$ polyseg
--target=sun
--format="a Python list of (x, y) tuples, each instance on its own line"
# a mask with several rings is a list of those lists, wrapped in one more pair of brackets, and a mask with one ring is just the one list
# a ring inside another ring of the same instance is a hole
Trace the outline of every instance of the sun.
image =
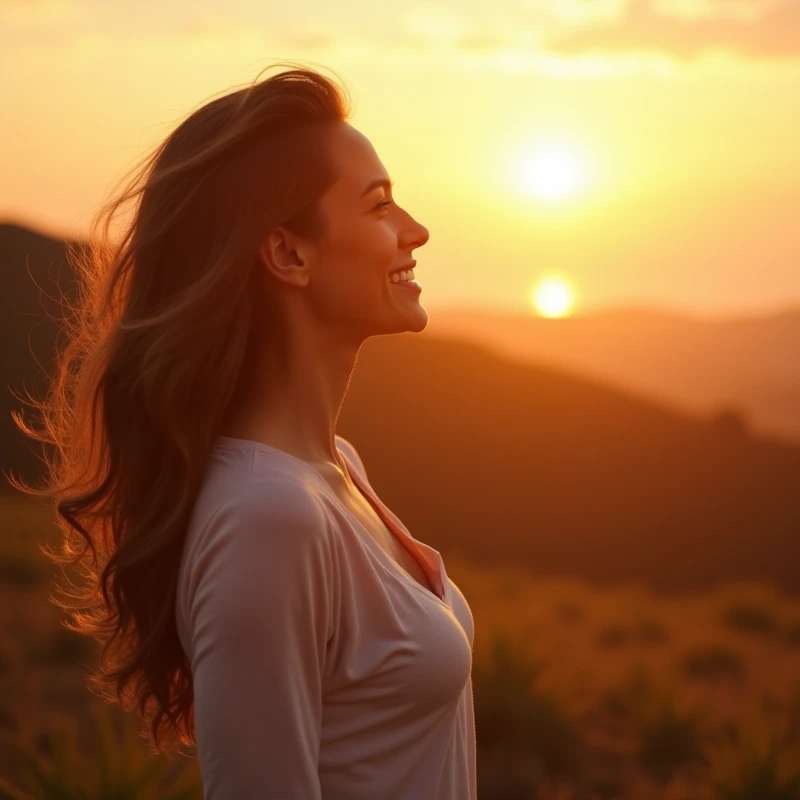
[(574, 306), (575, 299), (573, 289), (567, 281), (560, 277), (553, 276), (542, 279), (533, 289), (531, 300), (534, 307), (541, 316), (555, 318), (567, 316)]
[(588, 172), (586, 161), (576, 151), (565, 144), (547, 144), (539, 147), (533, 153), (523, 157), (521, 175), (524, 190), (547, 202), (557, 201), (574, 196), (582, 191), (586, 185)]

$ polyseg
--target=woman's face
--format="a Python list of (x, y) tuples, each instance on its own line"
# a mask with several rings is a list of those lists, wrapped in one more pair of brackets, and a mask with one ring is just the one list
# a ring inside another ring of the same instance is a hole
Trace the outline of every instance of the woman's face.
[[(398, 204), (389, 185), (391, 178), (383, 166), (369, 140), (349, 124), (341, 123), (335, 126), (331, 143), (332, 155), (339, 178), (321, 200), (321, 210), (327, 221), (326, 231), (322, 238), (310, 245), (306, 242), (302, 252), (309, 254), (309, 281), (304, 291), (317, 317), (326, 324), (348, 328), (361, 337), (407, 331), (419, 332), (427, 326), (428, 316), (421, 304), (419, 290), (390, 283), (389, 272), (413, 262), (412, 251), (428, 242), (430, 232)], [(419, 280), (419, 270), (415, 268), (415, 281)]]

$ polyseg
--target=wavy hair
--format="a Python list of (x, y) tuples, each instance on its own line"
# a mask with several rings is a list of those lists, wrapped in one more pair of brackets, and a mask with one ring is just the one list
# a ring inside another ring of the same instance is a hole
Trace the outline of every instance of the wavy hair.
[[(314, 240), (325, 232), (326, 222), (318, 201), (337, 178), (329, 152), (330, 126), (350, 118), (349, 92), (327, 77), (295, 62), (282, 61), (263, 69), (249, 85), (216, 97), (187, 115), (165, 139), (124, 174), (92, 220), (88, 248), (66, 247), (80, 290), (64, 319), (67, 336), (44, 402), (32, 401), (44, 424), (37, 430), (12, 411), (15, 424), (29, 437), (53, 447), (39, 488), (9, 479), (23, 493), (52, 500), (61, 534), (59, 553), (42, 544), (40, 550), (60, 566), (72, 565), (82, 577), (81, 585), (56, 586), (63, 599), (49, 599), (70, 614), (65, 627), (100, 642), (98, 666), (88, 677), (89, 689), (108, 702), (138, 713), (141, 737), (157, 753), (171, 757), (181, 745), (196, 746), (191, 668), (178, 637), (175, 616), (177, 578), (185, 533), (216, 431), (243, 383), (263, 284), (258, 282), (257, 251), (267, 234), (280, 225)], [(120, 210), (131, 200), (139, 200), (116, 241), (109, 231)], [(291, 69), (259, 81), (262, 73), (276, 65)]]

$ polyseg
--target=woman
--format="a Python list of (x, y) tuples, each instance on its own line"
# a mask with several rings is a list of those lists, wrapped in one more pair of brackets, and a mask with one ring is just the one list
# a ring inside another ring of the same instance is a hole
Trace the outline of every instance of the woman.
[[(87, 286), (49, 404), (47, 432), (25, 432), (58, 448), (46, 494), (55, 497), (66, 539), (60, 563), (82, 559), (69, 534), (76, 529), (95, 554), (84, 593), (58, 604), (75, 612), (72, 628), (104, 642), (101, 667), (92, 680), (107, 698), (142, 713), (157, 751), (170, 753), (177, 743), (196, 745), (206, 800), (347, 799), (468, 800), (477, 796), (471, 675), (473, 622), (465, 597), (448, 577), (439, 552), (415, 539), (373, 491), (357, 449), (334, 430), (361, 344), (370, 336), (423, 330), (428, 322), (414, 282), (395, 283), (389, 274), (414, 265), (411, 253), (429, 240), (428, 231), (393, 200), (389, 177), (368, 139), (348, 123), (348, 106), (335, 84), (315, 71), (299, 67), (216, 99), (192, 113), (145, 162), (132, 184), (101, 211), (92, 229), (93, 239), (102, 220), (104, 238), (78, 266)], [(119, 244), (108, 246), (110, 220), (125, 201), (141, 198)]]

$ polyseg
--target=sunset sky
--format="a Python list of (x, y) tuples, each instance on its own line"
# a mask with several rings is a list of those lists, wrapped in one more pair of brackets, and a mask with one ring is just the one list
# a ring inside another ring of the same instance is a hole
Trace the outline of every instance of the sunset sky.
[(800, 306), (800, 0), (502, 0), (386, 4), (359, 0), (272, 2), (250, 0), (114, 3), (98, 0), (0, 0), (0, 220), (21, 223), (55, 235), (82, 235), (114, 180), (190, 112), (220, 92), (242, 86), (273, 61), (294, 60), (343, 80), (352, 95), (352, 124), (369, 137), (395, 183), (394, 198), (430, 230), (430, 241), (414, 253), (424, 307), (486, 307), (533, 312), (564, 301), (572, 314), (639, 303), (711, 316), (760, 313)]

